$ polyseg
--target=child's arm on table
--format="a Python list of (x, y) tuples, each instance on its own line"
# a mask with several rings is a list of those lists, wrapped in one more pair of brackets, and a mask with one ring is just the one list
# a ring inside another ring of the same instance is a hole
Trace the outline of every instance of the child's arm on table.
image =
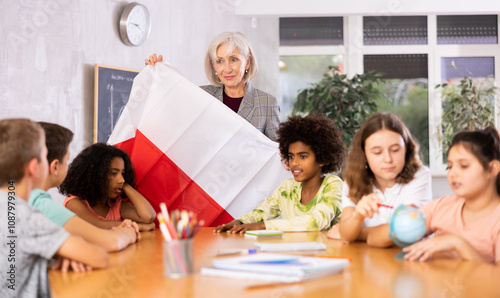
[(143, 232), (144, 231), (150, 231), (154, 229), (155, 229), (155, 225), (152, 221), (151, 223), (137, 223), (138, 227), (139, 227), (139, 231)]
[[(289, 195), (284, 196), (280, 203), (278, 195), (284, 193), (281, 191), (277, 194), (273, 194), (274, 200), (271, 211), (264, 213), (262, 226), (270, 230), (293, 231), (316, 231), (328, 229), (333, 221), (341, 215), (341, 194), (342, 182), (340, 179), (336, 179), (329, 177), (326, 185), (318, 195), (316, 204), (309, 210), (305, 212), (298, 212), (294, 199), (288, 198)], [(275, 219), (279, 214), (283, 215), (284, 219)], [(294, 217), (293, 214), (303, 214)]]
[(103, 220), (99, 218), (89, 210), (85, 204), (81, 200), (77, 199), (73, 199), (67, 202), (66, 207), (76, 214), (82, 219), (99, 228), (104, 229), (110, 229), (121, 225), (122, 221)]
[(377, 195), (372, 193), (363, 197), (356, 205), (356, 207), (345, 207), (342, 212), (341, 222), (339, 228), (340, 236), (342, 240), (349, 242), (356, 241), (356, 240), (367, 241), (367, 244), (378, 247), (385, 247), (390, 246), (393, 244), (389, 237), (389, 232), (388, 225), (383, 225), (375, 227), (361, 227), (365, 218), (373, 218), (374, 213), (378, 213), (379, 206), (376, 204), (381, 202)]
[(448, 234), (446, 235), (435, 236), (431, 238), (427, 238), (403, 249), (404, 252), (406, 252), (405, 259), (412, 261), (418, 260), (421, 261), (425, 261), (432, 257), (433, 254), (438, 252), (455, 251), (465, 260), (479, 262), (484, 262), (488, 263), (488, 260), (483, 256), (463, 238), (457, 235)]
[(274, 219), (263, 221), (268, 229), (272, 229), (284, 231), (319, 231), (328, 229), (331, 223), (336, 217), (340, 216), (341, 211), (340, 208), (340, 204), (336, 204), (336, 202), (340, 202), (339, 197), (323, 196), (313, 209), (310, 210), (309, 214), (301, 215), (286, 219)]
[(214, 230), (215, 233), (219, 233), (224, 231), (232, 229), (235, 226), (243, 225), (243, 224), (240, 220), (236, 219), (226, 224), (224, 224), (217, 226)]
[(219, 233), (225, 231), (227, 231), (227, 233), (243, 233), (247, 231), (248, 230), (257, 230), (266, 229), (265, 223), (264, 222), (260, 222), (243, 224), (240, 220), (236, 219), (226, 224), (224, 224), (217, 226), (214, 230), (215, 233)]
[(60, 270), (63, 272), (68, 272), (70, 268), (75, 272), (83, 272), (92, 271), (92, 267), (81, 262), (80, 262), (63, 257), (57, 257), (56, 262), (55, 264), (51, 266), (50, 270)]
[(214, 232), (221, 232), (226, 231), (229, 233), (243, 233), (248, 230), (252, 230), (267, 229), (263, 221), (268, 218), (275, 218), (280, 215), (279, 204), (277, 197), (279, 194), (279, 188), (273, 192), (271, 196), (267, 198), (253, 210), (237, 219), (230, 222), (226, 224), (220, 225), (215, 228)]
[[(389, 234), (389, 225), (387, 224), (374, 227), (369, 227), (361, 228), (360, 233), (357, 240), (361, 240), (366, 241), (368, 245), (375, 247), (388, 247), (393, 245), (393, 241), (388, 237), (385, 236)], [(327, 236), (328, 238), (340, 240), (349, 243), (341, 238), (340, 233), (340, 224), (336, 224), (328, 231)]]
[(70, 235), (66, 240), (59, 248), (56, 253), (58, 255), (62, 257), (68, 258), (75, 261), (83, 263), (93, 268), (104, 268), (108, 267), (109, 261), (109, 257), (106, 251), (102, 248), (97, 245), (89, 243), (82, 239), (81, 237), (77, 236)]
[(382, 224), (382, 225), (371, 227), (366, 227), (362, 228), (359, 238), (363, 238), (369, 246), (383, 248), (392, 246), (395, 243), (390, 239), (389, 234), (390, 229), (389, 224)]
[(156, 216), (156, 213), (150, 203), (138, 192), (132, 187), (129, 184), (125, 183), (123, 189), (125, 196), (129, 198), (133, 205), (126, 203), (122, 203), (121, 208), (121, 214), (122, 218), (126, 219), (130, 219), (138, 223), (143, 223), (148, 224), (152, 223)]
[(339, 228), (340, 224), (338, 223), (333, 226), (332, 227), (327, 233), (327, 237), (333, 239), (341, 240)]
[(73, 216), (64, 224), (63, 228), (71, 234), (79, 236), (88, 242), (100, 245), (102, 247), (109, 252), (119, 251), (140, 239), (139, 226), (130, 220), (126, 220), (120, 223), (120, 225), (112, 227), (112, 230), (99, 228), (77, 216)]
[(232, 234), (239, 233), (243, 233), (249, 230), (262, 230), (266, 229), (266, 226), (264, 222), (256, 222), (254, 223), (241, 224), (233, 225), (229, 230), (228, 228), (227, 233), (234, 233)]

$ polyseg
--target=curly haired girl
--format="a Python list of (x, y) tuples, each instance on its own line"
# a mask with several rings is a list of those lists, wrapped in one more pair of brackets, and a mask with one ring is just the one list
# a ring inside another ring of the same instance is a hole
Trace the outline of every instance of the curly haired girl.
[[(67, 177), (58, 188), (61, 193), (67, 196), (63, 204), (83, 219), (100, 228), (112, 228), (120, 225), (122, 219), (130, 219), (138, 223), (141, 231), (154, 229), (153, 221), (156, 214), (149, 202), (139, 193), (134, 189), (135, 183), (135, 175), (131, 161), (128, 155), (120, 149), (103, 143), (96, 143), (83, 150), (73, 161), (69, 167)], [(126, 196), (132, 204), (122, 201)]]
[[(335, 175), (325, 176), (325, 174), (339, 170), (344, 160), (345, 150), (341, 132), (334, 126), (333, 121), (323, 116), (311, 115), (306, 117), (292, 116), (285, 122), (280, 124), (278, 132), (279, 150), (294, 178), (285, 179), (277, 190), (254, 210), (227, 224), (219, 225), (214, 232), (242, 233), (247, 230), (274, 229), (286, 231), (314, 231), (326, 229), (338, 221), (340, 214), (342, 180)], [(281, 215), (282, 219), (274, 219)]]

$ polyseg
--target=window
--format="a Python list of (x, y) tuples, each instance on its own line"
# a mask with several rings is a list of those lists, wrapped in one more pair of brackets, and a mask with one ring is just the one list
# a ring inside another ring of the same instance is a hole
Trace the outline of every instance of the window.
[(363, 37), (364, 45), (380, 45), (427, 44), (427, 16), (378, 16), (376, 17), (363, 17)]
[(280, 18), (280, 46), (313, 45), (338, 45), (343, 44), (343, 17), (319, 17), (317, 18)]
[[(448, 106), (443, 103), (442, 90), (436, 86), (445, 82), (457, 85), (467, 75), (472, 74), (473, 82), (481, 82), (488, 77), (493, 78), (486, 84), (494, 84), (500, 87), (500, 77), (496, 75), (500, 70), (500, 46), (498, 42), (498, 25), (499, 15), (387, 16), (362, 16), (350, 15), (338, 18), (280, 18), (280, 63), (289, 69), (280, 69), (280, 92), (282, 96), (282, 120), (290, 113), (299, 89), (303, 89), (312, 83), (318, 82), (329, 65), (338, 65), (348, 77), (370, 70), (383, 72), (382, 83), (378, 86), (385, 96), (378, 100), (379, 110), (392, 112), (400, 116), (410, 129), (420, 144), (423, 159), (429, 166), (433, 175), (442, 176), (446, 173), (443, 139), (443, 115), (446, 115)], [(500, 111), (493, 111), (492, 116), (495, 123), (500, 119)], [(494, 110), (497, 104), (492, 96), (488, 101)]]
[(442, 82), (448, 85), (441, 87), (442, 93), (442, 138), (443, 160), (447, 160), (447, 152), (453, 135), (460, 131), (478, 129), (495, 124), (495, 99), (490, 93), (493, 82), (494, 74), (494, 57), (441, 57), (441, 66)]
[(470, 75), (475, 78), (482, 78), (493, 77), (495, 76), (494, 65), (494, 57), (441, 57), (441, 82), (444, 83), (448, 82), (451, 83), (457, 82), (458, 80)]
[(321, 80), (323, 76), (328, 70), (329, 66), (336, 66), (342, 71), (342, 55), (309, 55), (305, 56), (280, 56), (280, 92), (281, 120), (285, 121), (288, 116), (292, 114), (293, 106), (297, 100), (297, 96), (300, 91)]
[(497, 22), (498, 18), (497, 15), (474, 15), (470, 16), (437, 16), (437, 44), (497, 44), (498, 42)]
[(399, 116), (401, 120), (405, 123), (416, 140), (420, 145), (420, 153), (423, 163), (429, 165), (429, 141), (428, 118), (428, 58), (426, 54), (404, 54), (400, 55), (364, 55), (364, 68), (366, 72), (372, 70), (376, 72), (382, 73), (380, 86), (378, 86), (381, 96), (378, 100), (378, 110), (382, 112), (390, 112)]

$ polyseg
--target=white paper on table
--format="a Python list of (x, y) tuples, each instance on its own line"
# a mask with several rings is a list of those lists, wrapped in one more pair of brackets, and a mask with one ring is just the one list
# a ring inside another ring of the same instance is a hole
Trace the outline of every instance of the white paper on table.
[(269, 243), (259, 242), (254, 244), (256, 248), (262, 251), (292, 251), (315, 250), (326, 250), (326, 245), (322, 243), (318, 242), (311, 242), (289, 243)]

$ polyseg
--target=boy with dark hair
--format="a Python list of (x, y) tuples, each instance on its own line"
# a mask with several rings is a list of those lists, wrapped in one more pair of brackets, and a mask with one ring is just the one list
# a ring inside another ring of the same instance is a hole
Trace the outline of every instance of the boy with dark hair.
[(69, 146), (74, 134), (68, 129), (57, 124), (43, 122), (39, 122), (46, 134), (46, 143), (48, 151), (47, 157), (48, 161), (48, 175), (40, 189), (36, 189), (32, 192), (29, 200), (29, 204), (43, 212), (47, 217), (73, 235), (79, 236), (89, 242), (97, 244), (110, 252), (120, 250), (137, 241), (140, 237), (139, 228), (136, 223), (126, 219), (121, 225), (112, 230), (101, 229), (91, 224), (77, 216), (71, 211), (63, 206), (55, 202), (47, 192), (51, 188), (59, 186), (65, 178), (68, 170), (68, 161), (70, 153)]
[(87, 242), (79, 237), (71, 235), (48, 219), (39, 211), (29, 206), (27, 202), (32, 189), (41, 186), (47, 175), (47, 150), (45, 144), (45, 135), (40, 125), (27, 119), (6, 119), (0, 121), (0, 210), (5, 211), (0, 213), (0, 235), (3, 240), (0, 248), (9, 255), (0, 259), (0, 297), (50, 297), (50, 290), (47, 273), (47, 260), (57, 255), (77, 261), (96, 268), (103, 268), (108, 266), (108, 255), (101, 247)]

